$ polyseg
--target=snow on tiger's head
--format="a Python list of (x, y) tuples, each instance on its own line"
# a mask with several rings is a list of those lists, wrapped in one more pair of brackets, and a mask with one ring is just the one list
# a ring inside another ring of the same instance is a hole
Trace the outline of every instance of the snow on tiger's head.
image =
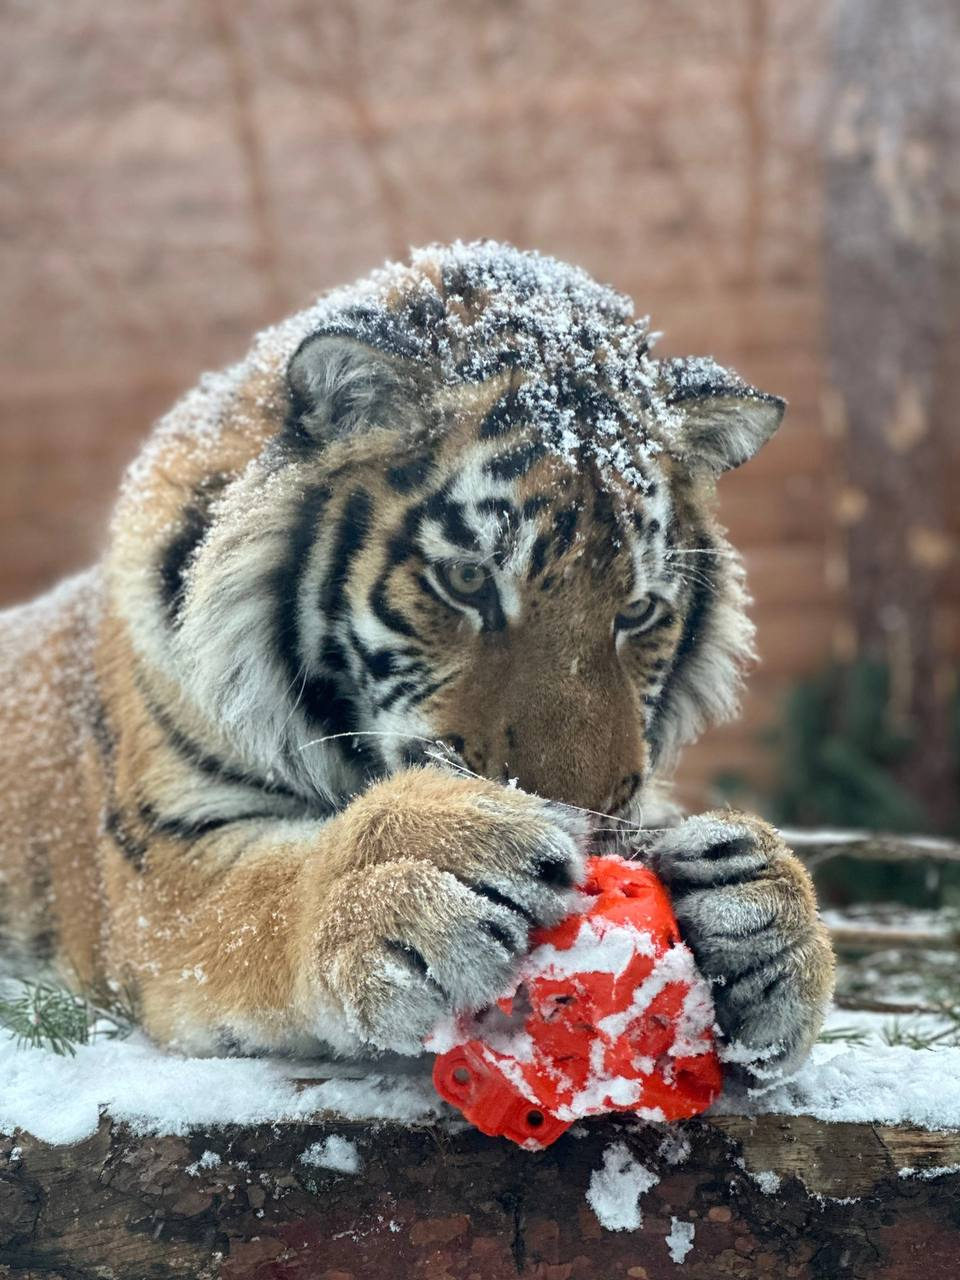
[(204, 382), (164, 420), (131, 472), (115, 524), (117, 579), (124, 587), (128, 619), (141, 650), (181, 681), (194, 702), (249, 752), (298, 783), (339, 795), (367, 775), (421, 758), (424, 740), (443, 739), (479, 774), (516, 778), (531, 791), (606, 811), (625, 810), (653, 771), (710, 721), (731, 714), (751, 641), (738, 562), (710, 515), (715, 476), (749, 458), (778, 426), (784, 406), (708, 359), (656, 361), (630, 300), (557, 260), (489, 242), (429, 247), (319, 301), (313, 308), (260, 335), (245, 363)]

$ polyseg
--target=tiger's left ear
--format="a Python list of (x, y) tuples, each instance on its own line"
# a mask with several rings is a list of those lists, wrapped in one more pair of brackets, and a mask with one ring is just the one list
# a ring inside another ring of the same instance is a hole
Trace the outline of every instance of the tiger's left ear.
[(665, 401), (679, 415), (679, 453), (691, 467), (719, 474), (747, 462), (775, 432), (781, 423), (787, 405), (783, 399), (760, 391), (709, 358), (667, 360), (660, 365)]
[(308, 336), (293, 355), (287, 368), (288, 407), (287, 430), (302, 440), (322, 445), (365, 429), (380, 427), (413, 428), (423, 424), (422, 401), (412, 362), (377, 349), (353, 337), (335, 333), (318, 332)]

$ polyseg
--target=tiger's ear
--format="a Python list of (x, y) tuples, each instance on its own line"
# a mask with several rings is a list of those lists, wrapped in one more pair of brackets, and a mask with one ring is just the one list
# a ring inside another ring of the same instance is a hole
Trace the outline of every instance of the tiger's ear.
[(423, 425), (418, 381), (409, 362), (382, 352), (349, 336), (321, 332), (309, 335), (293, 355), (287, 369), (289, 407), (287, 430), (302, 440), (323, 444), (368, 428), (393, 427), (403, 430)]
[(680, 453), (689, 466), (717, 474), (739, 466), (750, 459), (779, 428), (787, 403), (780, 398), (760, 391), (709, 358), (671, 359), (661, 365), (666, 403), (679, 415)]

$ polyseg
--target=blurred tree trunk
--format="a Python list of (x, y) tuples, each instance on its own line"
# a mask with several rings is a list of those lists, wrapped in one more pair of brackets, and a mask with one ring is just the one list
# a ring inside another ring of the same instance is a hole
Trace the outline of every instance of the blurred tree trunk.
[(891, 675), (892, 716), (917, 742), (901, 778), (939, 825), (950, 820), (956, 784), (948, 724), (957, 646), (942, 608), (944, 576), (956, 556), (951, 495), (946, 464), (958, 423), (956, 387), (946, 377), (958, 302), (957, 197), (960, 192), (960, 5), (954, 0), (837, 0), (832, 44), (825, 188), (825, 247), (828, 366), (827, 422), (837, 436), (840, 473), (834, 508), (845, 538), (839, 559), (849, 601), (851, 626), (843, 648), (845, 656), (885, 662)]

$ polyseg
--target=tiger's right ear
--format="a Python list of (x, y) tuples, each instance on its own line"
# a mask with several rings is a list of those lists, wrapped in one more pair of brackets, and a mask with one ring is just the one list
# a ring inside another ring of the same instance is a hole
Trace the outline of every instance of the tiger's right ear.
[(370, 428), (388, 427), (406, 430), (423, 425), (420, 388), (409, 362), (391, 356), (348, 336), (321, 332), (308, 336), (293, 355), (287, 369), (289, 408), (286, 430), (300, 439), (322, 445)]

